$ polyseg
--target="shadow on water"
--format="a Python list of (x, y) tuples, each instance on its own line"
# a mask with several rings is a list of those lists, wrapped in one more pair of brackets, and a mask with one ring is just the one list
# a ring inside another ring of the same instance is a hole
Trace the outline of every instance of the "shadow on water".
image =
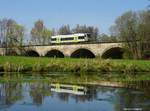
[[(95, 85), (82, 84), (77, 82), (84, 79), (87, 83), (96, 80), (97, 78), (90, 76), (90, 77), (83, 75), (79, 76), (75, 76), (66, 74), (61, 75), (56, 73), (57, 74), (52, 74), (45, 76), (46, 75), (24, 74), (26, 75), (20, 74), (5, 74), (0, 77), (0, 111), (8, 110), (13, 111), (19, 111), (20, 107), (24, 111), (28, 110), (29, 111), (37, 110), (48, 111), (50, 110), (65, 111), (67, 110), (72, 111), (76, 110), (81, 111), (89, 111), (87, 110), (94, 111), (100, 110), (111, 111), (122, 111), (126, 108), (142, 108), (143, 111), (147, 111), (150, 110), (150, 97), (149, 93), (150, 91), (149, 84), (150, 86), (150, 81), (141, 81), (127, 82), (123, 82), (122, 86), (118, 87), (111, 87), (107, 86)], [(69, 83), (68, 80), (73, 81), (72, 83)]]

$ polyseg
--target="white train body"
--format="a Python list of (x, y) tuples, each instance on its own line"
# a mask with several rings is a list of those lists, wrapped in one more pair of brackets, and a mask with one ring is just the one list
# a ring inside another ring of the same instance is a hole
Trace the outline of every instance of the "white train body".
[(51, 39), (51, 43), (53, 44), (57, 43), (55, 44), (64, 43), (72, 43), (85, 42), (89, 40), (89, 38), (90, 34), (84, 33), (77, 33), (77, 34), (63, 35), (52, 36)]

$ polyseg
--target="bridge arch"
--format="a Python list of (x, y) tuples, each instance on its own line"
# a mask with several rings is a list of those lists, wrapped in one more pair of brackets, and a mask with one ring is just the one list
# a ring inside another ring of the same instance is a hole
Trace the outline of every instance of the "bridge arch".
[(121, 47), (110, 47), (112, 48), (107, 48), (102, 54), (101, 58), (106, 59), (110, 58), (111, 59), (122, 59), (123, 57), (124, 49)]
[(44, 55), (47, 57), (53, 57), (60, 58), (64, 58), (64, 54), (59, 50), (55, 49), (53, 49), (49, 51)]
[(34, 50), (28, 50), (25, 52), (25, 56), (38, 57), (40, 56), (38, 52)]
[(73, 52), (72, 52), (70, 57), (75, 58), (95, 58), (95, 57), (94, 53), (90, 50), (86, 48), (80, 48), (78, 49), (77, 49)]

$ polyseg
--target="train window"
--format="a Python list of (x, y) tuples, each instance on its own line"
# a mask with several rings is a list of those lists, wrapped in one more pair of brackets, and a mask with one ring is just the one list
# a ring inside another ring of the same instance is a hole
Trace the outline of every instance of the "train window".
[(74, 38), (61, 38), (61, 42), (62, 41), (74, 40)]
[(79, 36), (78, 39), (85, 39), (85, 36)]
[(56, 38), (51, 38), (51, 41), (56, 41)]

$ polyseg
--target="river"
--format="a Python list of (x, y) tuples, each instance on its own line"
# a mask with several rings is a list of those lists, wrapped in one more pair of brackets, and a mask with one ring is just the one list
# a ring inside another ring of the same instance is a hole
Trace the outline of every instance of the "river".
[[(13, 74), (9, 75), (2, 75), (1, 73), (0, 82), (0, 111), (126, 111), (130, 110), (135, 111), (150, 111), (150, 89), (149, 87), (150, 83), (149, 81), (127, 82), (123, 83), (124, 86), (119, 86), (119, 85), (116, 87), (104, 86), (97, 84), (87, 84), (88, 82), (82, 84), (81, 82), (77, 82), (80, 78), (72, 78), (66, 75), (58, 75), (60, 76), (58, 77), (63, 77), (62, 78), (58, 80), (57, 78), (58, 76), (52, 75), (51, 74), (46, 76), (34, 74), (30, 75), (22, 75), (18, 74), (14, 75)], [(72, 81), (74, 82), (68, 82), (68, 80)], [(65, 76), (67, 78), (63, 79), (62, 79)], [(76, 79), (76, 82), (73, 80)]]

